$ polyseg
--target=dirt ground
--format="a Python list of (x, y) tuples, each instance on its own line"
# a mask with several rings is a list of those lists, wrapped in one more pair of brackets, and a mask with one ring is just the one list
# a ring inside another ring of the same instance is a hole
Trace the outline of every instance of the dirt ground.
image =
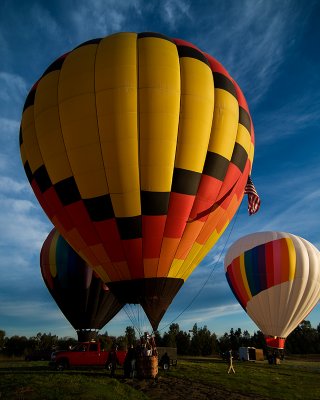
[(225, 390), (222, 390), (211, 385), (206, 385), (202, 383), (185, 379), (166, 376), (159, 377), (157, 382), (150, 380), (138, 380), (124, 379), (123, 382), (140, 391), (153, 400), (219, 400), (266, 400), (266, 398), (255, 395), (245, 395), (239, 394)]

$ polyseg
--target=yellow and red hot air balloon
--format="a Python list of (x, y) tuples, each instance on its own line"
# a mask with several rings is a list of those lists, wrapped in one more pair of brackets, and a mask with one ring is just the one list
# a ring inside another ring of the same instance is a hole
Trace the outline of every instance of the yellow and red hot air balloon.
[(247, 313), (265, 335), (268, 347), (283, 349), (286, 338), (310, 312), (316, 305), (320, 298), (320, 252), (316, 247), (306, 240), (290, 233), (269, 231), (271, 232), (258, 232), (243, 237), (236, 241), (229, 249), (225, 257), (225, 269), (228, 282), (236, 298)]
[(254, 148), (254, 136), (252, 122), (246, 102), (240, 88), (220, 63), (190, 43), (155, 33), (120, 33), (86, 42), (53, 62), (31, 90), (26, 100), (21, 121), (20, 142), (21, 156), (27, 176), (38, 200), (52, 222), (67, 241), (91, 266), (122, 302), (141, 303), (154, 329), (183, 283), (220, 237), (240, 205), (249, 173), (252, 167)]
[(43, 279), (50, 293), (64, 315), (77, 332), (79, 341), (86, 341), (96, 338), (98, 331), (104, 327), (123, 307), (111, 292), (101, 280), (87, 264), (71, 247), (54, 228), (49, 234), (42, 246), (40, 257), (40, 266)]

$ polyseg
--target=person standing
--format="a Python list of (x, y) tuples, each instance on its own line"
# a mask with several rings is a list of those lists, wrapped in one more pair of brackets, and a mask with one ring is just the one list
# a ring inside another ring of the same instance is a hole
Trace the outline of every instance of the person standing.
[(233, 365), (233, 361), (232, 350), (229, 350), (228, 361), (228, 368), (229, 366), (227, 373), (230, 374), (231, 370), (234, 374), (235, 372)]
[(129, 377), (133, 379), (135, 375), (136, 363), (136, 357), (137, 359), (136, 351), (133, 346), (134, 345), (131, 345), (128, 350), (124, 363), (124, 374), (126, 378), (130, 378)]
[(116, 368), (118, 363), (119, 365), (119, 361), (117, 355), (117, 346), (114, 346), (109, 353), (108, 360), (107, 362), (110, 367), (111, 372), (110, 376), (112, 377), (116, 376), (115, 375)]

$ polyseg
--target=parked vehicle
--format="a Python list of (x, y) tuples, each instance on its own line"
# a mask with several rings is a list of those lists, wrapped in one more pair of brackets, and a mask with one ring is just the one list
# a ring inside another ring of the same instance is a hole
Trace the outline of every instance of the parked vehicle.
[(263, 361), (264, 359), (263, 349), (257, 349), (253, 347), (240, 347), (239, 350), (239, 359), (242, 361)]
[[(51, 356), (50, 366), (58, 370), (63, 370), (70, 367), (88, 366), (109, 368), (108, 362), (109, 352), (101, 348), (101, 342), (81, 342), (69, 350), (59, 351), (53, 352)], [(127, 352), (123, 350), (119, 350), (117, 353), (118, 360), (120, 365), (122, 366), (124, 362), (125, 358)]]
[(177, 364), (177, 348), (169, 347), (157, 347), (158, 354), (159, 366), (160, 367), (164, 370), (166, 370), (170, 368), (170, 366), (176, 366)]

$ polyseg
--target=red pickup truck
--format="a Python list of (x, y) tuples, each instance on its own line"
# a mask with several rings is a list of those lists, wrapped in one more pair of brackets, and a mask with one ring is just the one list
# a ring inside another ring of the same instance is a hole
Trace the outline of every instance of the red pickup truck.
[[(62, 370), (70, 367), (85, 366), (102, 367), (109, 368), (108, 361), (109, 351), (101, 349), (101, 342), (81, 342), (69, 350), (60, 351), (56, 351), (52, 353), (51, 358), (49, 365), (57, 369), (58, 370)], [(127, 351), (120, 351), (117, 352), (119, 363), (122, 366), (124, 362)]]

